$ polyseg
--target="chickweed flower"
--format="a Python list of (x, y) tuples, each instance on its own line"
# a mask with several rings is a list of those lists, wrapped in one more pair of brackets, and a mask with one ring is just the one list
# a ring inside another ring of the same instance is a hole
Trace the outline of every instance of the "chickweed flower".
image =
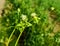
[(36, 13), (32, 13), (31, 15), (33, 18), (34, 23), (38, 23), (39, 20), (37, 19), (41, 19), (35, 15), (38, 15)]
[(23, 22), (25, 20), (27, 20), (27, 16), (22, 14), (21, 19), (22, 17)]
[(36, 17), (36, 13), (32, 13), (31, 15), (32, 17)]
[(51, 10), (54, 10), (56, 8), (52, 7), (51, 6)]

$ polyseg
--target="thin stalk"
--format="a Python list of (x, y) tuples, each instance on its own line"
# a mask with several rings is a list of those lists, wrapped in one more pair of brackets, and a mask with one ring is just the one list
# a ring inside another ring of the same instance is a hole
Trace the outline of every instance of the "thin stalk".
[(19, 40), (22, 34), (22, 31), (19, 35), (15, 44), (15, 46), (17, 46)]
[(11, 39), (15, 31), (15, 29), (14, 29), (11, 34), (9, 38), (6, 46), (8, 46)]
[(4, 44), (7, 46), (8, 46), (8, 43)]

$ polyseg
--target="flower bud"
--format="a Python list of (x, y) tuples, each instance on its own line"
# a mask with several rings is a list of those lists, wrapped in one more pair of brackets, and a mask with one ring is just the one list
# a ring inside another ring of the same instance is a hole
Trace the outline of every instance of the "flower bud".
[(20, 12), (20, 8), (16, 9), (19, 11), (17, 12)]
[(52, 7), (51, 6), (51, 10), (54, 10), (56, 8)]

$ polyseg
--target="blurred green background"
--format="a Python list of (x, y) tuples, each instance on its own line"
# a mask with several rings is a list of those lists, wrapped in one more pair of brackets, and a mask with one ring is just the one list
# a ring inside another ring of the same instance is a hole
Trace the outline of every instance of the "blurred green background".
[(5, 3), (5, 5), (0, 16), (0, 46), (60, 46), (60, 0), (6, 0)]

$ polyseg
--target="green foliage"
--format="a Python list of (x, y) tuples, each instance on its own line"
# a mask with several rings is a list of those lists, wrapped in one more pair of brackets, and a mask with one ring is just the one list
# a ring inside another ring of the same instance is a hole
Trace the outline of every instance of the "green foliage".
[[(60, 44), (60, 33), (58, 32), (59, 33), (55, 33), (53, 32), (54, 28), (54, 21), (60, 21), (60, 7), (59, 9), (60, 5), (59, 7), (60, 4), (60, 0), (56, 1), (58, 0), (12, 0), (14, 1), (10, 0), (6, 0), (6, 5), (3, 11), (2, 15), (0, 19), (1, 20), (0, 25), (1, 29), (0, 30), (0, 45), (3, 46), (59, 46)], [(56, 16), (54, 20), (52, 21), (53, 20), (50, 21), (49, 19), (51, 15), (55, 15), (52, 17)], [(52, 35), (53, 34), (55, 35)]]

